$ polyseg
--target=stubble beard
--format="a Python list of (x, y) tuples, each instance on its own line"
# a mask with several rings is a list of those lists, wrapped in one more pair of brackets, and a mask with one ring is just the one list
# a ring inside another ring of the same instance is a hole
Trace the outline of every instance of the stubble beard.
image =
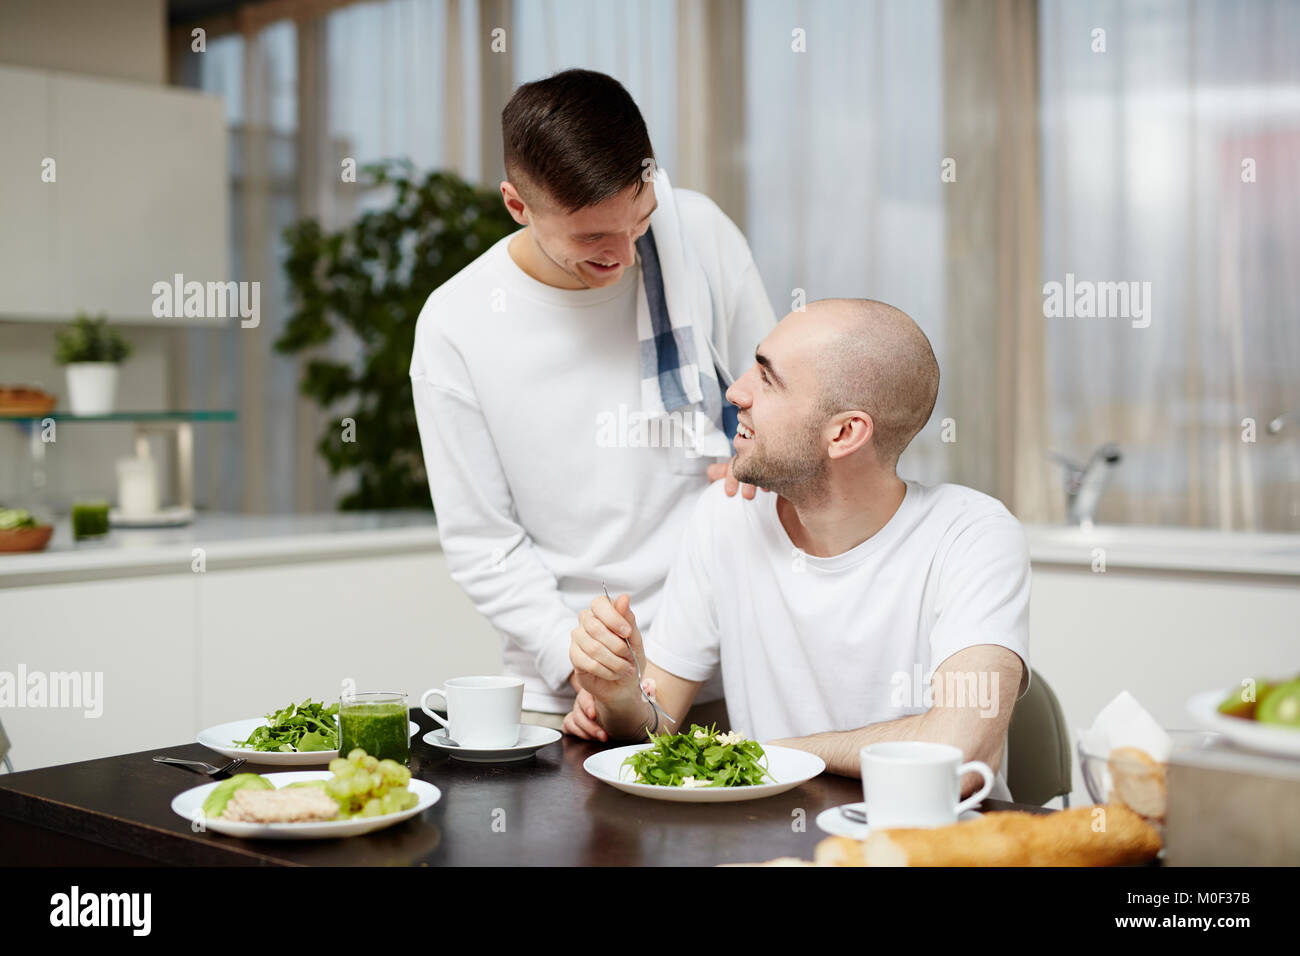
[(820, 424), (808, 425), (789, 453), (769, 455), (756, 444), (744, 461), (734, 460), (733, 475), (738, 481), (767, 489), (793, 502), (815, 500), (825, 492), (828, 478), (828, 464), (820, 447)]

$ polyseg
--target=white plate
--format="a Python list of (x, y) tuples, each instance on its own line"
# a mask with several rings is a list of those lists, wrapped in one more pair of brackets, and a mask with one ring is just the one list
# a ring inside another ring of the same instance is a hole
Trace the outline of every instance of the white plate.
[[(219, 817), (206, 819), (200, 810), (207, 797), (221, 782), (213, 782), (189, 789), (176, 796), (171, 803), (172, 810), (190, 822), (202, 821), (202, 827), (210, 831), (241, 838), (276, 839), (324, 839), (354, 836), (393, 826), (422, 812), (440, 800), (441, 792), (436, 786), (413, 777), (407, 786), (419, 798), (416, 806), (407, 810), (375, 817), (361, 817), (338, 821), (265, 824), (231, 821)], [(279, 789), (290, 783), (305, 780), (328, 780), (334, 775), (328, 771), (273, 772), (262, 776)]]
[[(197, 742), (225, 756), (232, 758), (244, 758), (252, 763), (271, 766), (306, 766), (326, 764), (339, 756), (339, 750), (296, 752), (259, 751), (250, 748), (234, 746), (233, 740), (246, 740), (257, 727), (267, 725), (268, 721), (263, 717), (230, 722), (203, 730), (196, 737)], [(410, 737), (414, 737), (419, 731), (418, 724), (408, 720)]]
[[(830, 834), (861, 840), (866, 838), (870, 831), (869, 825), (852, 821), (841, 813), (841, 807), (837, 806), (822, 811), (815, 820), (817, 827)], [(966, 810), (958, 817), (958, 823), (976, 819), (981, 816), (980, 812), (973, 810)], [(865, 802), (846, 804), (844, 807), (865, 812)]]
[(125, 528), (158, 528), (183, 526), (193, 522), (195, 515), (193, 509), (177, 506), (163, 509), (157, 513), (146, 515), (125, 515), (116, 509), (110, 509), (109, 519), (111, 526)]
[(561, 739), (562, 733), (555, 729), (536, 725), (520, 724), (519, 741), (512, 747), (487, 749), (458, 747), (447, 742), (447, 731), (441, 728), (427, 733), (422, 738), (424, 742), (456, 759), (473, 763), (500, 763), (527, 759), (541, 749)]
[(1300, 729), (1271, 725), (1229, 716), (1219, 713), (1217, 707), (1234, 689), (1204, 691), (1190, 698), (1186, 707), (1189, 714), (1201, 727), (1220, 733), (1234, 744), (1250, 749), (1280, 756), (1300, 758)]
[(640, 796), (667, 801), (708, 803), (742, 801), (762, 798), (786, 792), (817, 776), (825, 770), (825, 763), (821, 758), (801, 750), (776, 746), (763, 746), (768, 759), (768, 772), (777, 782), (750, 786), (681, 788), (632, 782), (632, 768), (622, 766), (624, 760), (634, 753), (651, 748), (652, 744), (646, 743), (607, 750), (591, 755), (583, 764), (585, 770), (598, 779), (620, 790)]

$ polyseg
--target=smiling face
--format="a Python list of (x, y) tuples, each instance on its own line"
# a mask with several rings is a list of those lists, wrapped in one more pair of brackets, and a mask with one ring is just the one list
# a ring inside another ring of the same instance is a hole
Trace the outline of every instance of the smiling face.
[(726, 398), (737, 407), (739, 424), (734, 446), (733, 475), (742, 482), (758, 485), (782, 495), (816, 493), (826, 482), (829, 466), (825, 437), (827, 416), (822, 404), (815, 359), (822, 334), (803, 314), (792, 314), (781, 321), (756, 350), (754, 363), (727, 391)]
[(930, 418), (937, 396), (939, 369), (927, 337), (911, 318), (893, 306), (866, 299), (827, 299), (809, 303), (804, 311), (787, 315), (756, 350), (756, 362), (727, 392), (727, 399), (738, 407), (740, 427), (735, 443), (733, 473), (740, 481), (766, 487), (791, 500), (820, 497), (835, 476), (895, 475), (897, 458)]
[(522, 196), (515, 185), (507, 181), (502, 183), (502, 192), (512, 216), (527, 228), (531, 243), (522, 250), (525, 260), (519, 264), (536, 278), (553, 286), (573, 289), (606, 287), (617, 283), (636, 259), (635, 243), (649, 228), (651, 214), (657, 206), (653, 181), (633, 186), (601, 203), (567, 212), (554, 205), (535, 187), (527, 188)]

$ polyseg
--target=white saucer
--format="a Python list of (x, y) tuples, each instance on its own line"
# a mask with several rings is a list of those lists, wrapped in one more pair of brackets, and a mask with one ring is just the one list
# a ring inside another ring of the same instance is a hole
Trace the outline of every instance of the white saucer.
[(528, 724), (520, 724), (519, 740), (513, 747), (485, 749), (454, 746), (447, 742), (447, 731), (442, 728), (426, 733), (422, 739), (426, 743), (456, 759), (473, 763), (497, 763), (524, 760), (534, 755), (538, 750), (561, 739), (563, 733), (551, 728)]
[[(815, 820), (818, 827), (829, 834), (855, 839), (865, 839), (871, 828), (866, 824), (857, 823), (844, 816), (841, 812), (841, 807), (837, 806), (822, 811)], [(958, 822), (977, 819), (983, 814), (974, 810), (965, 810), (960, 816)], [(865, 812), (865, 803), (859, 802), (844, 805), (845, 807)]]

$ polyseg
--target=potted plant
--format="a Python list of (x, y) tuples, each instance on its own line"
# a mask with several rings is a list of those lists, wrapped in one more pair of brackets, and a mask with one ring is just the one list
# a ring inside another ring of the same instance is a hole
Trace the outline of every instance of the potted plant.
[[(443, 284), (495, 242), (517, 229), (498, 192), (475, 186), (451, 172), (416, 173), (411, 162), (396, 160), (363, 167), (362, 185), (388, 191), (389, 205), (366, 212), (337, 232), (326, 231), (316, 219), (302, 220), (284, 232), (288, 252), (284, 265), (295, 305), (275, 348), (285, 354), (309, 353), (299, 391), (332, 412), (317, 446), (334, 475), (346, 473), (355, 478), (355, 488), (338, 502), (341, 510), (429, 507), (429, 493), (410, 387), (409, 370), (417, 316), (432, 290)], [(363, 353), (356, 362), (331, 361), (320, 347), (339, 334), (359, 342)], [(344, 415), (352, 419), (361, 441), (345, 440), (337, 423)]]
[(116, 331), (106, 328), (106, 318), (93, 319), (84, 313), (77, 313), (73, 323), (56, 334), (55, 360), (66, 367), (69, 399), (73, 415), (105, 415), (113, 410), (119, 366), (131, 353), (131, 347)]

